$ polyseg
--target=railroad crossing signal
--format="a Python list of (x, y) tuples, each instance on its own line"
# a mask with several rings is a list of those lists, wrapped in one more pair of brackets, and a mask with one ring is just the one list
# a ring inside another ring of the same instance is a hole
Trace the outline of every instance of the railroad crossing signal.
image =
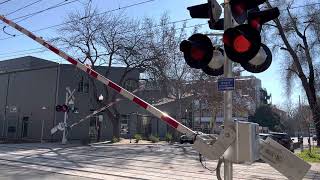
[[(264, 71), (270, 67), (272, 60), (272, 55), (270, 49), (265, 45), (261, 43), (261, 37), (260, 32), (263, 24), (278, 17), (280, 13), (278, 8), (274, 8), (262, 11), (259, 10), (259, 5), (265, 2), (265, 0), (258, 0), (254, 1), (246, 0), (231, 0), (230, 2), (232, 15), (235, 20), (239, 25), (235, 27), (227, 29), (224, 33), (223, 38), (225, 53), (230, 59), (235, 62), (240, 63), (243, 68), (248, 71), (254, 73), (259, 73)], [(247, 21), (247, 24), (241, 24)]]
[(216, 76), (221, 75), (223, 74), (223, 70), (224, 58), (223, 51), (221, 48), (213, 46), (211, 40), (205, 35), (197, 33), (193, 35), (187, 40), (182, 41), (180, 45), (180, 51), (184, 52), (184, 57), (186, 62), (190, 67), (198, 69), (202, 69), (205, 73), (212, 76)]
[[(180, 50), (184, 53), (184, 57), (188, 65), (193, 68), (202, 69), (207, 74), (213, 76), (223, 75), (224, 55), (225, 55), (231, 60), (241, 65), (246, 70), (253, 73), (259, 73), (268, 69), (272, 62), (272, 54), (269, 48), (265, 44), (261, 43), (261, 37), (260, 33), (262, 25), (267, 22), (278, 17), (280, 13), (278, 8), (274, 8), (262, 11), (259, 10), (259, 5), (265, 2), (265, 0), (258, 0), (254, 1), (250, 0), (231, 0), (230, 3), (232, 16), (239, 25), (225, 30), (223, 37), (224, 49), (212, 44), (210, 38), (205, 35), (197, 33), (193, 35), (186, 40), (182, 41), (180, 45)], [(209, 27), (213, 29), (212, 27), (220, 27), (219, 30), (223, 26), (224, 20), (219, 18), (221, 14), (220, 5), (214, 0), (209, 0), (208, 3), (189, 7), (187, 8), (190, 12), (191, 18), (209, 18)], [(247, 21), (247, 24), (242, 24)], [(213, 12), (215, 10), (218, 12)]]
[(69, 107), (65, 104), (61, 105), (57, 105), (56, 107), (56, 111), (59, 112), (68, 112), (69, 111)]
[(209, 19), (208, 24), (209, 22), (209, 26), (211, 29), (222, 30), (223, 30), (223, 19), (219, 19), (222, 13), (222, 9), (221, 7), (216, 0), (208, 0), (208, 3), (206, 3), (189, 7), (187, 9), (189, 10), (191, 18), (200, 18)]

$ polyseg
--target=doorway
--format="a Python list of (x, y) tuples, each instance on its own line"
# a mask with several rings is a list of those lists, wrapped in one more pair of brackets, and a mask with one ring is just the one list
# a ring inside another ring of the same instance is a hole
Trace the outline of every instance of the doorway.
[(23, 116), (22, 123), (22, 138), (28, 137), (28, 131), (29, 117), (25, 116), (24, 118)]

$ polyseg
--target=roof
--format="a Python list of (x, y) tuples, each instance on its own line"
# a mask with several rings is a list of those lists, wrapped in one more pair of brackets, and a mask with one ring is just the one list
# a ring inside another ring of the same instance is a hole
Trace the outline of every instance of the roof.
[(31, 56), (23, 56), (25, 57), (21, 57), (7, 60), (1, 61), (0, 62), (0, 72), (9, 72), (21, 70), (37, 69), (47, 67), (54, 66), (58, 65), (58, 63), (43, 59)]
[[(4, 73), (16, 71), (25, 70), (30, 70), (34, 69), (45, 68), (59, 65), (59, 63), (44, 59), (31, 56), (25, 56), (23, 57), (22, 57), (11, 59), (0, 61), (0, 73)], [(123, 71), (127, 68), (125, 67), (111, 67), (112, 71)], [(143, 73), (145, 70), (142, 68), (135, 68), (139, 73)], [(109, 67), (105, 66), (98, 66), (97, 69), (106, 69)], [(65, 66), (73, 66), (75, 65), (69, 64), (62, 64)]]

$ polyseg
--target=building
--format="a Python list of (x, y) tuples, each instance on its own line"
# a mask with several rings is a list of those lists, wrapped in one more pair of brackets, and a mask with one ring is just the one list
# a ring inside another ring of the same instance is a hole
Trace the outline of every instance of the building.
[[(39, 140), (59, 141), (62, 136), (61, 132), (51, 135), (50, 130), (64, 119), (64, 113), (55, 111), (56, 105), (64, 105), (66, 96), (66, 87), (76, 91), (74, 104), (78, 113), (68, 112), (68, 125), (75, 123), (100, 107), (95, 98), (100, 94), (105, 96), (107, 88), (101, 83), (92, 79), (85, 73), (70, 64), (60, 64), (50, 61), (29, 56), (0, 62), (0, 79), (3, 83), (0, 89), (0, 137), (8, 139), (16, 139)], [(128, 74), (124, 67), (113, 67), (109, 69), (105, 67), (96, 67), (96, 70), (116, 83), (120, 82), (123, 87), (130, 91), (140, 88), (135, 94), (171, 116), (192, 129), (210, 133), (214, 126), (218, 133), (223, 123), (223, 94), (217, 91), (217, 81), (211, 81), (205, 82), (204, 87), (210, 87), (202, 92), (200, 96), (191, 92), (178, 99), (167, 96), (167, 92), (163, 93), (163, 89), (171, 90), (140, 79), (141, 69), (131, 69)], [(174, 134), (177, 138), (179, 134), (166, 124), (132, 102), (123, 98), (110, 110), (118, 117), (121, 137), (129, 137), (138, 134), (148, 137), (152, 134), (163, 138), (168, 133)], [(264, 102), (261, 97), (261, 81), (253, 76), (236, 78), (236, 89), (233, 94), (234, 113), (233, 117), (237, 120), (246, 120), (258, 105)], [(92, 138), (97, 138), (98, 134), (101, 140), (112, 139), (114, 132), (113, 124), (105, 112), (80, 123), (68, 132), (68, 139), (77, 140)], [(195, 82), (189, 82), (188, 86), (201, 87)], [(109, 93), (109, 97), (113, 95), (111, 89)], [(114, 97), (121, 98), (118, 94)], [(107, 69), (110, 72), (106, 74)]]
[[(173, 117), (179, 119), (185, 125), (195, 130), (202, 131), (202, 132), (211, 133), (213, 128), (216, 133), (221, 131), (221, 126), (223, 123), (223, 93), (218, 91), (217, 82), (216, 80), (208, 80), (203, 82), (199, 81), (189, 82), (188, 85), (203, 90), (199, 93), (191, 92), (180, 99), (175, 99), (174, 97), (168, 98), (163, 95), (168, 93), (164, 91), (162, 87), (154, 82), (144, 82), (145, 87), (143, 92), (146, 96), (151, 98), (149, 102), (153, 102), (153, 105), (169, 114)], [(233, 94), (233, 117), (235, 120), (248, 121), (248, 117), (253, 114), (259, 105), (269, 103), (270, 97), (265, 89), (262, 88), (261, 84), (261, 80), (253, 76), (239, 76), (235, 78), (235, 83), (236, 89)]]
[[(105, 94), (105, 86), (100, 82), (93, 80), (85, 73), (70, 64), (60, 64), (50, 61), (29, 56), (8, 60), (0, 61), (0, 80), (2, 84), (0, 87), (0, 137), (8, 139), (40, 140), (42, 135), (44, 140), (56, 141), (61, 140), (62, 132), (51, 135), (50, 131), (54, 126), (63, 121), (64, 113), (55, 111), (56, 105), (61, 105), (65, 103), (66, 93), (66, 87), (70, 87), (71, 90), (75, 90), (75, 106), (78, 110), (78, 114), (70, 112), (68, 114), (68, 124), (71, 124), (86, 116), (99, 107), (94, 103), (96, 100), (93, 95), (94, 84), (98, 94)], [(85, 139), (89, 137), (92, 130), (97, 130), (96, 126), (99, 125), (101, 133), (101, 139), (111, 139), (113, 134), (112, 122), (103, 114), (99, 115), (74, 127), (68, 134), (68, 139)], [(127, 89), (131, 90), (138, 87), (140, 73), (143, 72), (139, 69), (134, 69), (126, 73), (125, 68), (119, 67), (115, 67), (110, 69), (107, 77), (119, 84), (122, 75), (126, 74), (122, 83)], [(121, 100), (116, 106), (122, 120), (123, 121), (131, 114), (139, 112), (140, 108), (133, 103), (126, 100)], [(107, 67), (97, 67), (98, 72), (105, 73)]]

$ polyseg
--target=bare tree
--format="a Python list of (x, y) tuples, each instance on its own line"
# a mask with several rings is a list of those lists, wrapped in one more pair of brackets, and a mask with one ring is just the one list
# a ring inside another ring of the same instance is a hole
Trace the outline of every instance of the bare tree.
[[(306, 94), (311, 111), (313, 116), (313, 120), (316, 125), (317, 137), (320, 137), (320, 106), (317, 100), (317, 76), (316, 76), (319, 71), (319, 66), (317, 57), (319, 45), (319, 18), (320, 14), (318, 13), (319, 9), (313, 4), (314, 8), (310, 8), (310, 6), (306, 6), (303, 11), (295, 11), (295, 4), (297, 7), (297, 1), (292, 0), (290, 1), (280, 0), (282, 1), (272, 1), (276, 4), (267, 3), (267, 7), (277, 6), (284, 9), (281, 13), (280, 17), (274, 20), (274, 24), (269, 24), (276, 29), (275, 33), (271, 35), (273, 39), (276, 35), (280, 40), (276, 42), (275, 46), (281, 50), (286, 51), (286, 61), (284, 65), (287, 88), (288, 92), (291, 92), (294, 80), (297, 79), (301, 82), (302, 87)], [(318, 139), (317, 144), (320, 145), (320, 139)], [(308, 1), (305, 3), (312, 3), (312, 1)]]
[[(148, 18), (144, 19), (144, 32), (147, 45), (145, 53), (146, 54), (151, 57), (153, 57), (153, 61), (151, 62), (150, 66), (146, 71), (148, 78), (160, 85), (160, 87), (164, 95), (164, 97), (168, 97), (174, 99), (180, 104), (181, 99), (185, 97), (190, 95), (190, 87), (187, 83), (188, 80), (190, 80), (190, 74), (191, 70), (185, 62), (182, 54), (179, 49), (180, 42), (186, 38), (186, 27), (185, 22), (181, 28), (177, 28), (175, 24), (170, 23), (170, 19), (168, 15), (164, 14), (160, 19), (159, 24), (152, 19)], [(180, 110), (176, 112), (178, 112), (178, 120), (182, 115), (182, 111)]]
[[(66, 20), (68, 23), (59, 30), (64, 35), (56, 39), (59, 41), (67, 44), (70, 50), (73, 50), (82, 62), (90, 65), (92, 69), (97, 69), (99, 65), (105, 67), (98, 70), (104, 69), (103, 75), (108, 76), (112, 67), (116, 65), (124, 67), (124, 71), (121, 75), (119, 83), (121, 86), (125, 81), (126, 77), (131, 71), (148, 67), (152, 59), (153, 58), (148, 57), (141, 51), (145, 49), (144, 35), (141, 30), (139, 21), (128, 18), (123, 12), (116, 14), (105, 14), (99, 13), (96, 9), (92, 8), (90, 3), (85, 6), (84, 13), (78, 12), (71, 13)], [(98, 100), (99, 93), (98, 95), (97, 83), (94, 79), (90, 78), (90, 83), (92, 86), (92, 92), (91, 102), (94, 107), (96, 103), (101, 106), (114, 102), (119, 98), (116, 93), (105, 87), (104, 98), (102, 102)], [(105, 111), (107, 117), (111, 120), (113, 128), (113, 136), (118, 137), (120, 136), (120, 114), (116, 105), (115, 105)]]

